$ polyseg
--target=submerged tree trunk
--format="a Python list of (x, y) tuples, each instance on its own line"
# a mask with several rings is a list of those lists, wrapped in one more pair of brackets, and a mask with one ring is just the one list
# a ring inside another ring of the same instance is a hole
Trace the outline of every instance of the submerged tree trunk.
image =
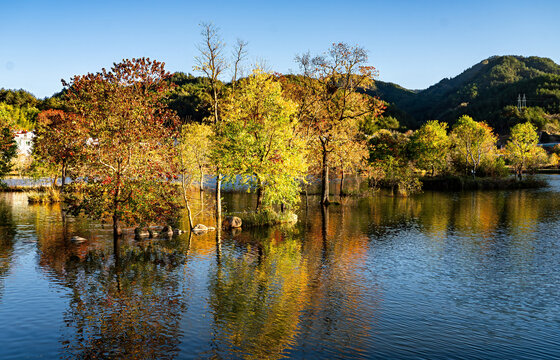
[(191, 230), (193, 229), (194, 225), (193, 226), (193, 221), (191, 209), (188, 201), (186, 201), (186, 206), (188, 215), (189, 225)]
[(262, 210), (261, 209), (262, 206), (263, 190), (259, 180), (259, 185), (258, 185), (256, 194), (257, 196), (256, 211)]
[(342, 197), (346, 195), (344, 189), (345, 172), (344, 168), (342, 168), (341, 177), (340, 192), (340, 196)]
[(181, 182), (183, 199), (185, 203), (185, 205), (187, 209), (189, 224), (191, 230), (193, 226), (192, 214), (189, 201), (187, 194), (187, 189), (185, 175), (183, 172), (181, 175)]
[(328, 154), (325, 143), (322, 143), (323, 148), (322, 173), (322, 193), (321, 204), (326, 205), (330, 204), (329, 197), (329, 173)]
[(113, 201), (113, 230), (114, 246), (117, 251), (118, 249), (118, 239), (121, 234), (121, 230), (119, 222), (120, 222), (119, 213), (119, 205), (120, 203), (119, 199), (121, 188), (120, 190), (121, 168), (121, 164), (122, 163), (118, 162), (116, 176), (116, 182), (117, 186), (115, 190)]
[(216, 182), (216, 195), (215, 193), (216, 199), (216, 218), (220, 220), (216, 227), (222, 226), (221, 225), (221, 213), (222, 209), (221, 202), (221, 191), (222, 177), (218, 169), (217, 173)]
[(116, 208), (115, 211), (113, 215), (113, 235), (115, 254), (119, 253), (118, 252), (118, 243), (119, 243), (118, 239), (121, 233), (119, 217), (118, 216)]

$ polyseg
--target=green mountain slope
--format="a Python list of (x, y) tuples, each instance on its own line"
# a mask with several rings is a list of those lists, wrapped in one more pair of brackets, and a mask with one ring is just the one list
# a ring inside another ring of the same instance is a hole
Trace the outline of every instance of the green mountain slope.
[[(556, 121), (556, 117), (549, 115), (560, 113), (560, 66), (548, 58), (511, 56), (494, 56), (475, 65), (454, 78), (445, 79), (422, 91), (411, 91), (394, 84), (377, 81), (376, 86), (368, 92), (394, 105), (409, 115), (404, 125), (414, 128), (431, 119), (436, 119), (453, 123), (460, 115), (467, 114), (478, 120), (485, 120), (500, 132), (506, 132), (512, 124), (528, 119), (534, 121), (541, 129), (548, 123)], [(516, 111), (518, 94), (525, 94), (527, 110), (520, 112)], [(528, 118), (528, 113), (532, 113), (531, 117), (538, 117), (534, 120)]]

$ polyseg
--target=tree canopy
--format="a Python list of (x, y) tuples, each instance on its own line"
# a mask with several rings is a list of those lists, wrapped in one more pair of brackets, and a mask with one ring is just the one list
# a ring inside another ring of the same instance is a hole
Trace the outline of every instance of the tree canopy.
[(298, 106), (292, 101), (284, 98), (281, 84), (270, 74), (256, 69), (252, 75), (239, 81), (236, 91), (231, 93), (225, 107), (223, 128), (218, 138), (215, 150), (215, 155), (222, 168), (232, 176), (241, 175), (248, 184), (258, 192), (257, 209), (263, 205), (267, 206), (283, 203), (291, 206), (299, 200), (299, 182), (303, 181), (306, 172), (305, 151), (305, 144), (300, 135), (296, 133), (297, 125), (296, 111)]
[(168, 180), (176, 176), (174, 170), (170, 168), (174, 135), (178, 118), (165, 105), (164, 100), (170, 89), (168, 79), (170, 74), (165, 71), (163, 63), (144, 58), (121, 61), (109, 70), (103, 69), (98, 73), (76, 76), (66, 85), (68, 89), (65, 100), (70, 111), (76, 115), (84, 146), (85, 160), (83, 164), (85, 176), (80, 184), (83, 197), (73, 205), (74, 211), (82, 211), (91, 216), (102, 219), (112, 216), (114, 233), (118, 233), (119, 222), (142, 223), (170, 220), (176, 207), (176, 190)]

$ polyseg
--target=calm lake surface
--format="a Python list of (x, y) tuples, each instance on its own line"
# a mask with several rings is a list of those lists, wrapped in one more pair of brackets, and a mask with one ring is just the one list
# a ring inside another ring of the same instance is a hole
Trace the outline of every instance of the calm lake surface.
[[(93, 358), (160, 359), (277, 359), (281, 358), (418, 359), (515, 359), (560, 358), (560, 176), (549, 176), (551, 188), (536, 190), (451, 193), (426, 192), (413, 198), (393, 198), (380, 194), (370, 198), (344, 199), (342, 206), (331, 206), (326, 212), (316, 205), (318, 198), (309, 197), (309, 207), (302, 202), (299, 223), (293, 227), (213, 233), (197, 236), (182, 235), (169, 240), (134, 241), (129, 235), (122, 242), (118, 258), (114, 255), (110, 227), (85, 219), (67, 219), (63, 226), (59, 206), (28, 205), (26, 193), (0, 194), (0, 359), (89, 359)], [(238, 211), (254, 207), (254, 198), (247, 194), (224, 194), (227, 211)], [(197, 222), (213, 225), (211, 193), (196, 201)], [(88, 243), (76, 245), (68, 241), (73, 234), (91, 239)]]

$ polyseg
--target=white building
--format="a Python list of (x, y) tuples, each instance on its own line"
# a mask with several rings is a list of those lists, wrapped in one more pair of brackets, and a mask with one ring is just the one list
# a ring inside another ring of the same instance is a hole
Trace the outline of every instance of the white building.
[(14, 136), (15, 142), (16, 140), (18, 154), (27, 156), (31, 155), (33, 145), (33, 141), (35, 134), (31, 131), (20, 130), (15, 132)]

